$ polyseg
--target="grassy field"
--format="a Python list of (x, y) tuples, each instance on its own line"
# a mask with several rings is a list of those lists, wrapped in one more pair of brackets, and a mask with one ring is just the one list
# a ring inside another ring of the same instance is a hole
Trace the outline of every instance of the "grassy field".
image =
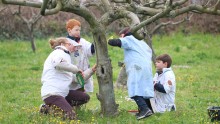
[[(117, 116), (108, 118), (100, 116), (100, 104), (96, 97), (96, 93), (98, 93), (98, 84), (95, 76), (94, 75), (95, 87), (94, 92), (90, 93), (91, 99), (87, 105), (77, 112), (80, 121), (65, 121), (56, 117), (42, 115), (38, 113), (39, 106), (42, 102), (40, 95), (41, 84), (40, 80), (44, 61), (51, 51), (47, 39), (43, 40), (36, 40), (37, 49), (36, 54), (32, 52), (29, 42), (13, 41), (6, 41), (0, 42), (0, 120), (0, 124), (62, 124), (67, 123), (90, 124), (133, 124), (137, 123), (142, 124), (150, 123), (155, 124), (198, 124), (211, 123), (207, 113), (207, 106), (220, 106), (220, 63), (219, 65), (220, 57), (220, 41), (219, 43), (220, 36), (216, 35), (201, 34), (185, 35), (177, 33), (166, 36), (157, 36), (153, 37), (153, 46), (157, 55), (164, 53), (167, 53), (171, 55), (173, 59), (173, 63), (172, 67), (176, 75), (177, 90), (176, 91), (176, 100), (177, 112), (169, 112), (162, 114), (155, 114), (148, 118), (138, 121), (134, 118), (136, 117), (126, 112), (128, 111), (126, 110), (137, 109), (136, 105), (134, 102), (126, 100), (127, 94), (127, 90), (115, 89), (115, 95), (116, 101), (119, 105), (119, 113)], [(123, 51), (119, 48), (114, 48), (109, 46), (109, 54), (111, 58), (113, 66), (113, 80), (115, 81), (120, 69), (117, 65), (117, 62), (123, 60)], [(92, 58), (91, 63), (95, 63), (95, 58)]]

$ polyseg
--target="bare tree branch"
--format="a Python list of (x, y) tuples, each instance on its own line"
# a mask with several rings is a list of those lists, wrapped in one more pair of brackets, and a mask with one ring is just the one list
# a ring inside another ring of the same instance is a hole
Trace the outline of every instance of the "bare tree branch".
[(144, 4), (144, 6), (155, 7), (157, 7), (155, 6), (162, 3), (157, 3), (161, 0), (151, 0), (153, 1), (150, 0), (149, 2)]
[(89, 1), (82, 4), (83, 5), (86, 7), (94, 6), (99, 7), (103, 6), (102, 5), (100, 2), (94, 1)]
[(39, 2), (34, 2), (23, 0), (19, 1), (11, 0), (2, 0), (3, 3), (6, 4), (16, 5), (27, 6), (39, 8), (41, 8), (41, 3)]
[(181, 1), (174, 2), (173, 5), (174, 7), (182, 5), (188, 1), (189, 0), (179, 0)]
[(205, 4), (207, 5), (204, 5), (204, 7), (208, 6), (211, 2), (211, 0), (207, 0), (209, 1)]
[(0, 12), (4, 11), (6, 8), (6, 7), (2, 8), (1, 8)]
[(110, 4), (111, 5), (108, 0), (101, 0), (104, 6), (105, 12), (106, 12), (110, 10), (111, 10)]
[[(61, 0), (57, 0), (57, 3), (55, 8), (51, 9), (46, 9), (45, 11), (45, 15), (52, 15), (58, 13), (60, 10), (61, 12), (62, 6)], [(43, 12), (43, 14), (44, 14), (44, 13)]]
[(152, 16), (156, 14), (161, 11), (162, 11), (162, 9), (158, 9), (147, 7), (140, 6), (133, 4), (132, 5), (127, 7), (126, 9), (131, 11), (134, 12), (134, 11), (139, 14), (147, 15)]
[(149, 24), (162, 17), (167, 14), (172, 10), (170, 6), (170, 1), (168, 0), (167, 1), (166, 6), (167, 4), (166, 8), (167, 9), (165, 9), (159, 13), (158, 13), (155, 15), (146, 20), (143, 21), (139, 24), (133, 28), (132, 29), (131, 28), (132, 32), (137, 32), (140, 28), (144, 27), (144, 26)]
[(190, 17), (187, 17), (181, 20), (176, 22), (170, 21), (158, 24), (158, 25), (154, 27), (150, 34), (152, 36), (156, 31), (162, 27), (169, 25), (177, 25), (186, 21), (190, 21), (191, 18), (193, 14), (191, 14)]
[(170, 14), (171, 17), (175, 17), (182, 14), (190, 11), (193, 12), (197, 12), (210, 14), (215, 15), (220, 15), (220, 10), (216, 10), (212, 8), (204, 8), (203, 6), (199, 5), (193, 5), (195, 4), (191, 5), (175, 10), (171, 11)]
[(43, 0), (43, 3), (41, 7), (41, 15), (45, 15), (45, 11), (48, 3), (50, 1), (48, 0)]
[(214, 6), (214, 11), (217, 11), (217, 8), (220, 4), (220, 0), (218, 0)]
[(131, 0), (110, 0), (111, 2), (118, 3), (131, 3)]

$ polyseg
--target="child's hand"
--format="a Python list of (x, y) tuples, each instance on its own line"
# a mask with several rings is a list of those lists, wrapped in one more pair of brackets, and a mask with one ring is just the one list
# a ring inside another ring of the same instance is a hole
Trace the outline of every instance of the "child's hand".
[(94, 66), (93, 64), (92, 71), (95, 72), (97, 68), (97, 64), (95, 64)]
[(171, 85), (172, 85), (172, 83), (169, 79), (168, 81), (168, 84)]

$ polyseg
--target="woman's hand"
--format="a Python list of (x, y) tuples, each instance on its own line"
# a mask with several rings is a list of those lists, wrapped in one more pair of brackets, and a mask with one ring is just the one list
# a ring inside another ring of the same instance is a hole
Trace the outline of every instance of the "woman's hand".
[(84, 74), (82, 70), (78, 71), (78, 73), (80, 73), (84, 79)]

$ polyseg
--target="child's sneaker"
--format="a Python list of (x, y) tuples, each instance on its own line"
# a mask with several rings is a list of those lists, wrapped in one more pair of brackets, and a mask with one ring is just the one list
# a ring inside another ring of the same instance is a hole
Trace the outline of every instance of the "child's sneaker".
[(47, 105), (43, 104), (41, 104), (40, 107), (39, 112), (43, 114), (48, 114), (49, 112)]
[(138, 120), (151, 116), (153, 114), (151, 110), (149, 109), (146, 109), (142, 110), (138, 113), (136, 114), (137, 120)]

